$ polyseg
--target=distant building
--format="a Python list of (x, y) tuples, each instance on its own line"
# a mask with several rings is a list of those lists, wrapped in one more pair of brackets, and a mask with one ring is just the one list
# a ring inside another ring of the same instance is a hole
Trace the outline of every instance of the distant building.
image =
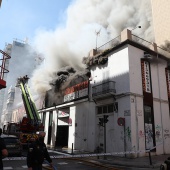
[(0, 0), (0, 8), (1, 6), (2, 0)]
[[(3, 110), (3, 106), (4, 102), (5, 94), (7, 95), (7, 91), (9, 91), (5, 88), (6, 89), (1, 89), (0, 92), (0, 116), (1, 117)], [(4, 50), (4, 52), (11, 56), (12, 46), (12, 44), (7, 44)], [(9, 70), (9, 62), (11, 61), (7, 60), (6, 59), (5, 68), (7, 70)], [(4, 116), (2, 116), (2, 120), (0, 117), (0, 119), (0, 123), (4, 121)], [(7, 78), (7, 74), (4, 74), (4, 80), (6, 81)]]
[[(4, 51), (9, 53), (11, 57), (11, 58), (8, 65), (7, 65), (9, 72), (6, 78), (7, 85), (6, 89), (0, 91), (3, 91), (1, 92), (0, 93), (0, 108), (2, 115), (1, 120), (2, 118), (1, 122), (6, 123), (6, 122), (10, 122), (12, 117), (11, 112), (12, 114), (12, 110), (9, 110), (9, 103), (11, 109), (18, 107), (17, 105), (22, 102), (21, 94), (20, 89), (15, 87), (17, 80), (20, 76), (28, 75), (30, 77), (31, 74), (35, 67), (35, 59), (37, 56), (37, 55), (31, 46), (26, 42), (18, 40), (14, 40), (12, 44), (9, 44), (6, 46)], [(8, 96), (8, 92), (10, 93), (10, 88), (13, 92), (14, 90), (15, 98), (16, 99), (9, 99), (10, 95)]]
[(153, 24), (155, 40), (155, 44), (156, 42), (158, 46), (163, 45), (165, 45), (165, 41), (168, 40), (170, 44), (170, 30), (169, 32), (170, 24), (169, 10), (170, 8), (170, 1), (166, 0), (151, 0), (152, 8)]

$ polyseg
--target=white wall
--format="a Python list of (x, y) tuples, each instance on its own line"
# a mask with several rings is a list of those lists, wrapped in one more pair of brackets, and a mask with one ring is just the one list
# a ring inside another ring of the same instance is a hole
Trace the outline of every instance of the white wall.
[(48, 137), (48, 133), (49, 119), (49, 112), (46, 112), (46, 116), (45, 123), (44, 132), (45, 130), (46, 134), (44, 141), (46, 145), (47, 143)]
[[(72, 119), (72, 126), (69, 127), (69, 147), (71, 147), (73, 142), (74, 145), (74, 149), (88, 151), (94, 151), (95, 144), (94, 146), (95, 138), (95, 113), (94, 106), (92, 106), (92, 103), (86, 102), (82, 103), (80, 103), (75, 106), (70, 108), (70, 115)], [(77, 125), (75, 128), (75, 124)]]
[(53, 146), (55, 146), (56, 137), (57, 131), (57, 114), (56, 110), (53, 110), (53, 115), (52, 126), (52, 130), (51, 134), (52, 132), (51, 137), (52, 137), (51, 144)]
[[(130, 80), (130, 92), (132, 93), (130, 98), (131, 108), (131, 129), (132, 141), (131, 146), (133, 151), (145, 150), (145, 138), (144, 121), (143, 102), (143, 94), (142, 83), (142, 79), (141, 74), (142, 76), (141, 69), (141, 58), (142, 58), (144, 53), (143, 50), (141, 50), (137, 48), (130, 45), (128, 45), (129, 49), (129, 60)], [(144, 155), (144, 153), (140, 153), (139, 155)], [(134, 156), (138, 156), (137, 154), (134, 154)]]
[[(72, 120), (72, 126), (69, 126), (69, 131), (68, 144), (68, 148), (72, 148), (72, 143), (73, 143), (73, 147), (74, 145), (75, 141), (75, 121), (76, 111), (75, 113), (76, 108), (77, 107), (74, 106), (70, 107), (70, 116)], [(74, 146), (73, 148), (74, 149), (76, 148)]]

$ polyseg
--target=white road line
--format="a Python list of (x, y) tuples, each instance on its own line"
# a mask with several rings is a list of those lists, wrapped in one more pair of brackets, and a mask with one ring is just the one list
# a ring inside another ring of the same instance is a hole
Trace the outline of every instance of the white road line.
[(27, 165), (23, 165), (22, 168), (28, 168)]
[(46, 167), (50, 165), (46, 164), (42, 164), (42, 166), (45, 166)]
[(14, 169), (11, 167), (5, 167), (2, 169), (7, 170)]
[(63, 155), (71, 155), (66, 153), (56, 151), (50, 150), (47, 151), (50, 153), (55, 153)]
[(69, 163), (63, 162), (59, 162), (61, 163), (56, 163), (60, 165), (65, 165)]

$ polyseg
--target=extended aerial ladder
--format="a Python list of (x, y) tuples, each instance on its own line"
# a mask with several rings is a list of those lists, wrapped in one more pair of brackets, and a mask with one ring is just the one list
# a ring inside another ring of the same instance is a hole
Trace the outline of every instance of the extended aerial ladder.
[(22, 93), (22, 97), (26, 112), (27, 117), (23, 117), (23, 119), (21, 123), (20, 124), (20, 130), (24, 132), (42, 131), (44, 128), (39, 115), (36, 108), (35, 104), (29, 90), (28, 85), (28, 79), (29, 79), (27, 75), (26, 76), (18, 78), (17, 80), (17, 84), (16, 86), (20, 88)]
[(27, 74), (26, 76), (18, 78), (17, 80), (17, 84), (16, 86), (20, 88), (22, 93), (22, 97), (25, 108), (26, 113), (27, 117), (24, 117), (23, 115), (23, 119), (19, 122), (11, 122), (6, 125), (4, 125), (3, 132), (4, 134), (15, 135), (19, 137), (20, 141), (23, 145), (30, 143), (30, 142), (35, 140), (38, 136), (36, 133), (36, 132), (41, 131), (45, 130), (44, 129), (43, 123), (41, 123), (41, 120), (36, 108), (35, 104), (29, 90), (28, 85), (28, 79)]

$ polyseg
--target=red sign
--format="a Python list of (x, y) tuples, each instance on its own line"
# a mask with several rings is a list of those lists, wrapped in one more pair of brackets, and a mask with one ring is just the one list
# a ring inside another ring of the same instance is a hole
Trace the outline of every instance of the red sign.
[(88, 80), (83, 82), (82, 82), (74, 86), (67, 88), (64, 93), (65, 94), (64, 97), (64, 102), (74, 100), (78, 98), (84, 97), (88, 95)]
[(119, 126), (124, 126), (125, 124), (125, 118), (119, 117), (121, 118), (118, 118), (117, 122)]

